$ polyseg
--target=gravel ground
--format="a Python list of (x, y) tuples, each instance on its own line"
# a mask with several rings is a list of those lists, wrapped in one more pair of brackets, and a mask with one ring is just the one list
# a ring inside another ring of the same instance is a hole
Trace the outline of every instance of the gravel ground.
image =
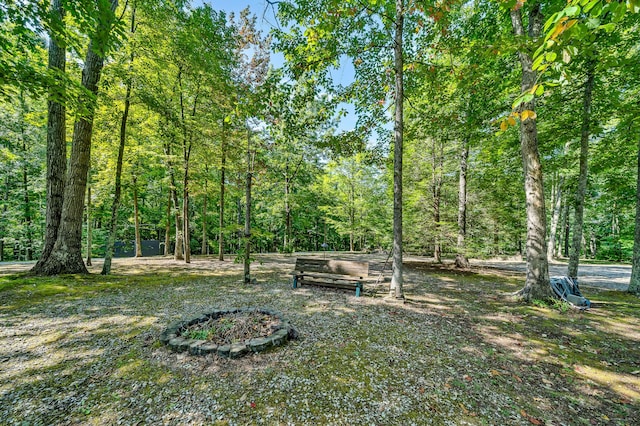
[[(364, 297), (356, 298), (349, 292), (307, 287), (292, 291), (289, 285), (294, 256), (260, 256), (252, 269), (259, 283), (251, 286), (241, 285), (241, 264), (197, 258), (189, 266), (163, 258), (115, 260), (114, 271), (124, 285), (83, 293), (59, 291), (50, 297), (25, 304), (15, 293), (0, 293), (0, 425), (114, 424), (135, 425), (247, 424), (424, 425), (638, 424), (633, 419), (640, 418), (640, 383), (630, 370), (639, 368), (640, 321), (626, 316), (624, 327), (607, 335), (616, 348), (591, 355), (581, 368), (598, 368), (610, 374), (609, 384), (580, 376), (563, 353), (570, 345), (552, 323), (542, 336), (554, 341), (548, 344), (518, 325), (526, 322), (531, 313), (521, 314), (520, 307), (501, 301), (501, 294), (517, 289), (518, 283), (429, 271), (418, 264), (408, 266), (405, 275), (408, 303), (400, 304), (384, 300), (385, 284), (368, 284)], [(273, 351), (236, 360), (171, 353), (157, 341), (167, 324), (216, 308), (263, 306), (283, 313), (299, 332), (301, 338)], [(601, 324), (576, 312), (572, 318), (586, 335)], [(28, 265), (3, 266), (0, 276), (26, 269)], [(373, 269), (382, 269), (386, 255), (373, 257)], [(99, 260), (91, 270), (99, 271)]]

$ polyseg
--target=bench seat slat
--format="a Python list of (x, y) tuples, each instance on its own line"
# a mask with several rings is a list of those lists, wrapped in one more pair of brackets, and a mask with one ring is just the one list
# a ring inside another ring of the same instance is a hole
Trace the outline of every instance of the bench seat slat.
[(350, 261), (327, 259), (299, 258), (296, 261), (295, 268), (292, 274), (294, 277), (294, 288), (299, 284), (311, 284), (329, 287), (355, 290), (358, 297), (363, 286), (363, 280), (369, 276), (369, 267), (368, 262), (356, 261)]

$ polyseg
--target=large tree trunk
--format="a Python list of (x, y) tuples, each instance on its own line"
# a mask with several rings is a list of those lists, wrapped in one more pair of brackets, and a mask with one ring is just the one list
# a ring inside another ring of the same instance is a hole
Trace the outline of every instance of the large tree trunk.
[(469, 141), (466, 137), (462, 142), (462, 146), (460, 155), (459, 176), (458, 209), (458, 218), (457, 252), (455, 262), (455, 266), (458, 268), (469, 268), (469, 262), (466, 253), (465, 240), (466, 236), (467, 192), (467, 163), (469, 152)]
[[(126, 89), (124, 103), (124, 107), (120, 125), (119, 143), (115, 177), (114, 194), (111, 209), (111, 214), (107, 234), (105, 256), (101, 274), (106, 275), (110, 274), (116, 236), (118, 212), (121, 201), (121, 180), (123, 165), (124, 150), (126, 143), (126, 131), (130, 106), (133, 79), (132, 78), (132, 66), (134, 58), (134, 53), (132, 52), (130, 57), (129, 74), (126, 84)], [(135, 6), (132, 11), (131, 24), (130, 30), (132, 35), (135, 31)]]
[(244, 232), (244, 284), (251, 284), (250, 269), (251, 239), (251, 200), (252, 178), (251, 140), (251, 130), (248, 129), (247, 138), (247, 161), (246, 184), (245, 198), (246, 197)]
[(223, 120), (223, 132), (221, 142), (221, 148), (220, 191), (219, 218), (219, 228), (218, 251), (218, 260), (223, 262), (224, 258), (224, 213), (225, 191), (226, 153), (226, 142), (225, 125)]
[[(542, 167), (539, 154), (536, 117), (528, 117), (520, 122), (520, 139), (525, 179), (526, 208), (527, 216), (527, 233), (526, 248), (527, 270), (525, 285), (519, 294), (526, 302), (536, 299), (544, 300), (552, 298), (552, 293), (549, 282), (546, 235), (546, 222)], [(529, 92), (536, 82), (536, 73), (532, 68), (532, 57), (523, 50), (518, 53), (522, 69), (522, 79), (521, 88), (522, 92)], [(540, 4), (536, 3), (530, 7), (528, 37), (535, 40), (540, 34), (543, 19), (540, 10)], [(522, 22), (521, 9), (511, 11), (512, 24), (516, 36), (524, 38), (525, 34)], [(535, 113), (535, 100), (522, 103), (519, 107), (519, 112), (528, 111)]]
[(638, 139), (637, 176), (636, 205), (635, 230), (634, 235), (634, 241), (632, 265), (632, 270), (628, 292), (635, 294), (640, 296), (640, 136)]
[[(44, 246), (40, 258), (31, 271), (36, 274), (44, 274), (43, 267), (50, 254), (56, 241), (61, 220), (66, 170), (66, 108), (60, 97), (64, 90), (64, 80), (61, 76), (56, 79), (57, 84), (51, 87), (49, 91), (47, 131), (47, 167), (46, 184), (47, 188), (46, 209), (46, 225)], [(66, 47), (63, 41), (56, 39), (52, 31), (49, 35), (48, 68), (55, 73), (64, 74), (66, 66)], [(51, 8), (52, 15), (64, 27), (65, 12), (62, 0), (53, 0)]]
[(138, 196), (137, 181), (137, 172), (134, 172), (132, 180), (133, 188), (133, 194), (134, 216), (134, 224), (135, 246), (135, 257), (142, 257), (141, 237), (140, 230), (140, 217)]
[(403, 75), (403, 37), (404, 15), (404, 0), (396, 0), (396, 13), (394, 43), (395, 90), (394, 148), (394, 187), (393, 192), (394, 196), (393, 205), (393, 269), (389, 295), (398, 299), (404, 299), (403, 286), (403, 226), (402, 207), (403, 195), (402, 191), (403, 153), (403, 102), (404, 98)]
[(594, 59), (589, 59), (586, 65), (586, 81), (584, 87), (580, 150), (580, 165), (577, 191), (575, 201), (575, 212), (573, 234), (573, 242), (569, 259), (568, 276), (577, 279), (580, 254), (582, 245), (583, 233), (583, 223), (584, 201), (587, 187), (588, 163), (588, 153), (590, 133), (592, 95), (595, 77), (595, 67), (596, 63)]
[[(56, 241), (50, 255), (43, 264), (40, 272), (45, 275), (53, 275), (65, 273), (88, 273), (82, 258), (81, 248), (82, 224), (86, 186), (90, 157), (93, 121), (96, 104), (95, 99), (80, 99), (86, 109), (86, 114), (75, 121), (72, 145), (69, 172), (65, 186), (61, 221)], [(96, 40), (90, 40), (82, 74), (82, 85), (95, 97), (98, 91), (98, 84), (105, 59), (96, 52), (104, 52), (104, 46), (96, 45)], [(108, 34), (115, 18), (114, 11), (117, 5), (117, 0), (110, 0), (111, 11), (101, 11), (108, 13), (110, 19), (100, 20), (95, 34)]]
[(564, 181), (564, 177), (560, 176), (556, 178), (555, 187), (555, 191), (552, 191), (552, 214), (547, 253), (548, 259), (553, 259), (555, 254), (556, 240), (561, 211), (562, 192), (562, 188)]

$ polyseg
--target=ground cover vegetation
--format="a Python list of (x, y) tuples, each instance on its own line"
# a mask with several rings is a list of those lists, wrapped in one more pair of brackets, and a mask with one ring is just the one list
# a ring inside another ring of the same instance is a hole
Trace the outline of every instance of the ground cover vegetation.
[[(408, 258), (405, 263), (405, 304), (387, 301), (388, 282), (366, 285), (364, 296), (357, 298), (351, 292), (309, 287), (292, 290), (288, 281), (296, 258), (283, 255), (259, 255), (254, 272), (259, 284), (243, 287), (243, 265), (196, 255), (190, 265), (167, 259), (114, 259), (114, 274), (100, 276), (101, 260), (89, 269), (96, 274), (38, 278), (24, 275), (29, 265), (17, 265), (20, 270), (3, 268), (0, 277), (0, 365), (0, 414), (5, 424), (164, 424), (422, 424), (537, 424), (632, 425), (640, 414), (640, 347), (638, 298), (625, 292), (587, 289), (595, 307), (585, 312), (547, 304), (516, 304), (509, 295), (521, 287), (523, 274), (473, 268), (465, 272), (433, 263), (431, 258)], [(232, 306), (266, 307), (284, 313), (299, 333), (299, 338), (273, 350), (235, 360), (209, 355), (204, 357), (173, 352), (157, 340), (168, 325), (214, 308), (224, 309)], [(385, 255), (366, 255), (374, 268), (382, 268)]]

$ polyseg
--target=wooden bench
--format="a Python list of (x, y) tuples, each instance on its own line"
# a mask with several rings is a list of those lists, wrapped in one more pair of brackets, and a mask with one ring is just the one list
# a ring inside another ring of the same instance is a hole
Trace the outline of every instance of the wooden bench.
[(363, 280), (369, 276), (369, 267), (368, 262), (356, 261), (350, 261), (327, 259), (303, 258), (297, 258), (293, 274), (293, 288), (303, 285), (310, 284), (329, 287), (355, 290), (356, 297), (359, 297), (363, 287)]

